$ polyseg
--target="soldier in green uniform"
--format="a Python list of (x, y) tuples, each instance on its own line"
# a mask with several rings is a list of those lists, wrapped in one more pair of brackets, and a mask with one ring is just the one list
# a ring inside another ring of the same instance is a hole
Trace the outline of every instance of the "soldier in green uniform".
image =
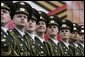
[(60, 34), (62, 38), (62, 39), (58, 44), (59, 49), (60, 47), (60, 49), (61, 54), (60, 52), (61, 56), (72, 56), (73, 55), (71, 49), (69, 49), (69, 38), (71, 34), (72, 30), (72, 22), (68, 20), (64, 19), (61, 21), (60, 28)]
[(71, 37), (69, 38), (70, 40), (70, 46), (73, 52), (73, 56), (82, 56), (81, 48), (79, 47), (78, 42), (79, 38), (80, 38), (79, 34), (80, 28), (78, 24), (74, 23), (73, 24), (73, 31)]
[(80, 37), (79, 41), (82, 45), (84, 49), (84, 25), (80, 25), (80, 32), (79, 33)]
[(48, 45), (46, 41), (45, 43), (44, 33), (45, 35), (46, 29), (46, 24), (47, 20), (46, 22), (47, 16), (47, 14), (45, 12), (41, 11), (39, 11), (40, 17), (40, 19), (38, 19), (36, 29), (36, 35), (38, 36), (35, 37), (35, 41), (38, 46), (38, 52), (40, 55), (41, 56), (49, 56)]
[(12, 47), (14, 43), (12, 38), (9, 36), (7, 30), (8, 32), (8, 28), (6, 24), (11, 20), (11, 16), (13, 12), (11, 11), (15, 9), (13, 9), (14, 6), (12, 1), (1, 1), (1, 55), (4, 56), (12, 56), (14, 54), (13, 51)]
[(84, 25), (80, 25), (80, 32), (79, 33), (80, 37), (79, 41), (83, 47), (84, 49)]
[(56, 22), (56, 18), (53, 16), (49, 16), (49, 19), (47, 25), (47, 34), (49, 35), (48, 42), (50, 46), (50, 48), (49, 46), (51, 56), (60, 56), (60, 53), (58, 47), (58, 42), (57, 37), (59, 30), (59, 24)]
[(15, 28), (14, 29), (9, 31), (9, 33), (16, 43), (15, 44), (14, 48), (12, 49), (14, 49), (16, 54), (18, 55), (16, 56), (30, 56), (31, 55), (29, 51), (30, 51), (29, 46), (27, 40), (28, 39), (24, 36), (25, 34), (25, 29), (24, 29), (29, 18), (30, 20), (32, 13), (32, 9), (30, 5), (27, 3), (22, 1), (20, 2), (16, 2), (14, 3), (15, 9), (13, 16), (13, 20), (15, 24)]
[(37, 20), (40, 18), (38, 11), (36, 9), (32, 8), (32, 16), (28, 21), (26, 25), (25, 29), (34, 41), (34, 37), (37, 35), (35, 35), (36, 25)]
[(79, 41), (78, 44), (82, 51), (82, 56), (84, 56), (84, 25), (80, 25), (80, 30), (79, 35), (80, 37), (78, 41)]
[(30, 48), (30, 51), (32, 56), (39, 56), (38, 51), (36, 50), (39, 50), (35, 48), (37, 47), (35, 43), (35, 39), (34, 39), (36, 35), (35, 33), (36, 27), (36, 23), (39, 18), (40, 18), (39, 13), (36, 9), (32, 8), (32, 16), (28, 21), (25, 28), (26, 32), (26, 36), (29, 40), (27, 41), (31, 43), (29, 44)]

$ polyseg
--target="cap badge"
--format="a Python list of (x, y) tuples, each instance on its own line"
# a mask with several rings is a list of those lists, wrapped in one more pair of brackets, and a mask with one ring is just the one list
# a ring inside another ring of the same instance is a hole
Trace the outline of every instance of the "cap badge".
[(66, 24), (63, 24), (62, 27), (66, 27)]
[(1, 6), (4, 6), (4, 3), (1, 3)]
[(25, 9), (24, 8), (20, 8), (20, 11), (25, 11)]
[(25, 3), (24, 2), (20, 2), (21, 5), (25, 5)]
[(54, 20), (51, 20), (50, 23), (54, 23)]

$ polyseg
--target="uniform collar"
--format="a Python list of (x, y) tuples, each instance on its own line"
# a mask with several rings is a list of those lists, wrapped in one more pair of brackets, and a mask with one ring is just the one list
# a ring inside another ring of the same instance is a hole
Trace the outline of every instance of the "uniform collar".
[(78, 44), (74, 43), (75, 46), (78, 47)]
[(83, 47), (84, 49), (84, 44), (80, 43)]
[(23, 30), (23, 32), (19, 30), (19, 29), (15, 27), (16, 30), (23, 36), (25, 34)]
[(42, 43), (46, 40), (41, 38), (42, 37), (36, 36)]
[(34, 41), (36, 39), (34, 39), (36, 35), (28, 33), (31, 37)]
[(8, 29), (7, 27), (1, 27), (2, 30), (6, 33)]
[(51, 38), (54, 43), (57, 44), (59, 42), (56, 40)]
[(69, 43), (67, 43), (63, 41), (63, 42), (68, 48)]

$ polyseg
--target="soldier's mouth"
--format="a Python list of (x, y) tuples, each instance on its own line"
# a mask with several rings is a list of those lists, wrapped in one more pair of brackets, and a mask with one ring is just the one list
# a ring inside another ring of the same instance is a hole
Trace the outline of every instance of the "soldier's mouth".
[(45, 29), (42, 27), (38, 28), (41, 29)]
[(32, 27), (34, 26), (30, 26), (28, 27)]

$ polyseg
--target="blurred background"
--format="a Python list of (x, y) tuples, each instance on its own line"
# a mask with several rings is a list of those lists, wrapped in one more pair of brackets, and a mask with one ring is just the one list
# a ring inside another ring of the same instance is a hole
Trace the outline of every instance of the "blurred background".
[[(84, 1), (25, 1), (27, 2), (34, 8), (40, 11), (44, 11), (45, 12), (49, 15), (55, 15), (61, 18), (62, 19), (67, 19), (71, 20), (71, 21), (79, 24), (80, 25), (84, 25)], [(14, 1), (12, 2), (16, 2), (18, 1)]]

